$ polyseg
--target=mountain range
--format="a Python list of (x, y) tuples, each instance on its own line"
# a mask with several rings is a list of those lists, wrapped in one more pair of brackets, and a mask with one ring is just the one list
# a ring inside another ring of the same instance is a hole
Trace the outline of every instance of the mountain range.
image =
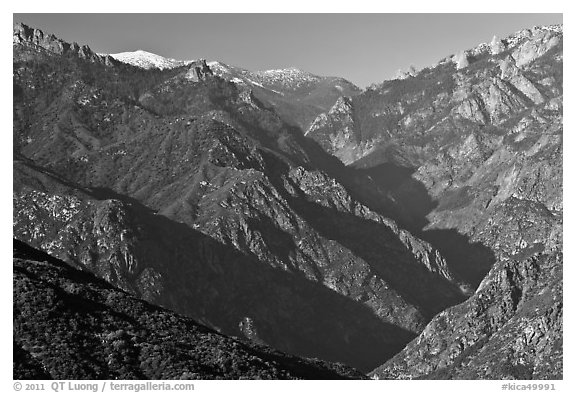
[[(349, 81), (338, 77), (325, 77), (312, 74), (293, 67), (289, 68), (253, 72), (240, 67), (228, 65), (218, 61), (209, 61), (207, 64), (212, 72), (223, 79), (234, 83), (238, 89), (249, 91), (261, 100), (272, 106), (278, 115), (287, 123), (306, 129), (318, 115), (327, 111), (339, 97), (359, 94), (361, 90)], [(164, 57), (141, 50), (137, 51), (111, 54), (110, 57), (127, 64), (146, 69), (171, 69), (191, 64), (196, 60), (182, 61)]]
[[(293, 68), (255, 72), (211, 60), (178, 61), (141, 51), (104, 55), (21, 24), (13, 25), (14, 116), (13, 223), (15, 250), (14, 376), (65, 378), (113, 378), (104, 356), (123, 364), (122, 378), (238, 378), (410, 378), (562, 379), (562, 26), (535, 27), (449, 57), (431, 67), (361, 90), (343, 78), (319, 76)], [(168, 346), (175, 356), (150, 358), (163, 364), (167, 373), (152, 374), (145, 348)], [(75, 327), (53, 343), (38, 340), (31, 328), (66, 332), (66, 323)], [(110, 345), (93, 342), (93, 330), (112, 337)], [(71, 364), (55, 364), (59, 352), (66, 352)], [(86, 351), (97, 351), (99, 358), (86, 359)], [(52, 317), (37, 323), (43, 312)], [(160, 314), (162, 322), (145, 317)]]

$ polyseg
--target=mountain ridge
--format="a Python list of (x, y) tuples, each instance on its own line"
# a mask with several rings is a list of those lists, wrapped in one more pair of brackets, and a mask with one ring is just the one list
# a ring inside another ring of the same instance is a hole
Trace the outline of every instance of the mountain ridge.
[(188, 65), (194, 61), (192, 60), (178, 60), (161, 56), (156, 54), (138, 49), (140, 50), (108, 54), (108, 55), (124, 63), (146, 69), (157, 68), (161, 70), (179, 67)]
[[(314, 121), (306, 133), (348, 165), (370, 171), (384, 165), (400, 173), (410, 173), (406, 180), (389, 186), (389, 192), (409, 210), (419, 208), (410, 182), (419, 181), (432, 202), (419, 226), (411, 226), (412, 232), (434, 244), (459, 273), (466, 275), (478, 288), (467, 300), (436, 315), (426, 329), (401, 352), (371, 373), (374, 378), (434, 379), (557, 378), (561, 375), (562, 305), (561, 298), (562, 241), (561, 236), (562, 216), (563, 26), (552, 26), (521, 30), (502, 40), (494, 39), (491, 45), (483, 44), (402, 78), (376, 85), (357, 96), (341, 100)], [(451, 230), (485, 246), (492, 252), (492, 260), (482, 253), (475, 254), (471, 248), (459, 249), (452, 235), (447, 236)], [(522, 331), (547, 331), (549, 335), (538, 333), (534, 340), (522, 339)], [(545, 299), (540, 306), (532, 294), (545, 292)], [(538, 354), (543, 350), (550, 351), (541, 359)], [(537, 279), (534, 271), (546, 272)], [(436, 229), (445, 230), (444, 235), (435, 234)], [(538, 317), (545, 321), (544, 326), (537, 322)]]
[[(482, 42), (472, 48), (461, 49), (457, 54), (450, 55), (443, 58), (437, 62), (425, 67), (420, 70), (413, 69), (408, 71), (400, 72), (400, 75), (395, 79), (402, 79), (416, 75), (423, 70), (431, 69), (446, 63), (454, 62), (458, 62), (458, 56), (469, 56), (473, 57), (488, 53), (492, 54), (496, 54), (509, 48), (517, 46), (520, 41), (540, 32), (544, 31), (563, 34), (563, 24), (554, 24), (552, 25), (540, 25), (529, 28), (525, 28), (517, 31), (503, 38), (498, 38), (495, 34), (490, 42)], [(382, 83), (374, 83), (365, 90), (377, 88)]]
[(484, 46), (403, 79), (388, 81), (366, 90), (342, 86), (344, 79), (320, 77), (297, 70), (257, 72), (203, 60), (164, 69), (143, 69), (110, 60), (42, 33), (14, 28), (14, 123), (13, 236), (102, 278), (133, 295), (175, 311), (229, 335), (294, 354), (350, 364), (376, 378), (556, 378), (562, 359), (562, 279), (562, 38), (557, 28), (528, 30), (511, 46)]
[[(467, 297), (439, 251), (403, 229), (369, 206), (387, 200), (383, 194), (364, 203), (357, 186), (369, 181), (364, 174), (348, 170), (304, 136), (298, 128), (285, 122), (268, 102), (212, 73), (205, 62), (170, 70), (137, 70), (133, 67), (112, 67), (73, 59), (37, 57), (31, 60), (15, 57), (15, 148), (21, 158), (14, 163), (14, 236), (72, 263), (79, 263), (122, 288), (233, 335), (249, 337), (289, 352), (342, 361), (368, 371), (393, 355), (440, 310)], [(238, 285), (229, 285), (231, 276)], [(81, 192), (85, 198), (71, 197)]]

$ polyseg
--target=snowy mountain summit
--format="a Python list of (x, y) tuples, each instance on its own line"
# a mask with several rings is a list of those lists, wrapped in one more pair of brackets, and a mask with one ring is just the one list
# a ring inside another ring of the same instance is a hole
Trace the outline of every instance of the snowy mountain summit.
[(131, 52), (123, 52), (109, 55), (119, 61), (138, 67), (146, 69), (157, 68), (161, 70), (174, 68), (189, 64), (193, 61), (188, 61), (178, 60), (164, 57), (159, 55), (142, 50), (139, 50)]
[[(351, 83), (341, 78), (326, 77), (322, 77), (293, 67), (289, 68), (259, 71), (251, 71), (238, 67), (228, 65), (218, 61), (212, 61), (207, 63), (214, 74), (222, 78), (240, 85), (254, 87), (266, 88), (275, 93), (281, 95), (301, 89), (311, 89), (315, 87), (323, 81), (330, 81), (338, 85), (338, 89), (341, 91)], [(125, 52), (108, 55), (117, 60), (138, 67), (146, 69), (156, 68), (161, 70), (174, 68), (192, 64), (194, 60), (179, 60), (168, 58), (142, 50), (130, 52)]]
[(264, 84), (295, 88), (303, 86), (307, 84), (316, 83), (322, 79), (321, 77), (299, 69), (292, 67), (291, 68), (267, 70), (263, 71), (258, 71), (254, 73), (255, 79)]
[(274, 92), (283, 95), (288, 91), (294, 90), (307, 84), (318, 83), (323, 78), (294, 68), (260, 71), (250, 71), (246, 69), (229, 65), (216, 61), (211, 61), (208, 64), (215, 74), (225, 79), (240, 85), (253, 87), (256, 86), (269, 89)]

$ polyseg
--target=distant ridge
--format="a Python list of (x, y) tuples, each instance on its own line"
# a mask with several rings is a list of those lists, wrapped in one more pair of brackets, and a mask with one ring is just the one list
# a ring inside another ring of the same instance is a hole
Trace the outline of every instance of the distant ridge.
[(161, 70), (175, 68), (187, 65), (193, 62), (193, 60), (179, 60), (168, 58), (149, 52), (142, 50), (138, 50), (131, 52), (125, 52), (110, 54), (110, 56), (121, 62), (145, 69), (157, 68)]

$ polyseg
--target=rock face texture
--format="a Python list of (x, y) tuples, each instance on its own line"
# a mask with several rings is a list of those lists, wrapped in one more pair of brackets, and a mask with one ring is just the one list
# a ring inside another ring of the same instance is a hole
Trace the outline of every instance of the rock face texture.
[[(194, 63), (182, 69), (146, 71), (50, 56), (24, 42), (14, 45), (15, 53), (38, 51), (36, 58), (15, 57), (15, 93), (14, 236), (73, 265), (83, 266), (109, 282), (144, 299), (182, 313), (224, 333), (271, 346), (290, 353), (343, 362), (367, 372), (391, 357), (416, 335), (436, 313), (465, 299), (461, 278), (452, 272), (441, 253), (382, 214), (380, 206), (363, 197), (360, 186), (370, 183), (366, 173), (344, 167), (277, 114), (255, 94), (213, 74), (205, 62)], [(374, 191), (372, 200), (387, 201), (386, 195)]]
[(248, 345), (220, 334), (189, 319), (136, 298), (89, 273), (75, 269), (63, 262), (15, 240), (14, 245), (14, 360), (13, 379), (304, 379), (339, 379), (362, 378), (362, 374), (346, 366), (290, 356), (263, 346)]
[[(306, 134), (344, 162), (377, 174), (377, 168), (388, 169), (387, 176), (401, 178), (383, 185), (408, 214), (396, 217), (400, 224), (438, 248), (451, 268), (477, 291), (465, 302), (438, 315), (419, 336), (399, 354), (372, 373), (375, 378), (561, 378), (562, 306), (561, 296), (562, 234), (562, 27), (552, 26), (522, 31), (489, 46), (484, 44), (406, 78), (377, 85), (317, 118)], [(422, 198), (429, 206), (419, 210), (419, 200), (414, 201), (415, 184), (419, 185)]]
[[(42, 49), (53, 54), (71, 56), (76, 56), (82, 59), (94, 62), (99, 62), (105, 64), (111, 64), (116, 61), (108, 55), (102, 56), (95, 53), (86, 45), (79, 46), (76, 42), (71, 44), (60, 39), (51, 34), (45, 34), (42, 30), (36, 29), (20, 23), (13, 24), (13, 44), (20, 46), (27, 46), (38, 49)], [(21, 51), (20, 54), (25, 55), (26, 51)]]
[(212, 71), (208, 66), (205, 60), (201, 60), (193, 62), (189, 65), (189, 69), (185, 76), (186, 79), (190, 81), (197, 82), (213, 75)]
[[(388, 160), (404, 165), (409, 164), (413, 166), (433, 157), (457, 136), (447, 132), (447, 125), (455, 122), (459, 126), (464, 125), (457, 120), (468, 120), (478, 125), (497, 125), (535, 105), (542, 104), (545, 98), (562, 97), (562, 26), (551, 26), (522, 31), (501, 41), (503, 49), (494, 55), (488, 45), (484, 44), (465, 52), (470, 64), (459, 69), (449, 57), (430, 67), (425, 68), (407, 78), (389, 81), (371, 87), (361, 94), (351, 98), (345, 107), (338, 101), (328, 120), (323, 113), (306, 132), (308, 136), (317, 140), (322, 144), (337, 136), (342, 129), (337, 120), (344, 118), (353, 119), (353, 124), (345, 124), (355, 130), (348, 144), (326, 148), (349, 165), (364, 156), (386, 155)], [(405, 149), (402, 158), (391, 156), (393, 147)], [(346, 153), (352, 149), (360, 150), (355, 157), (346, 157)]]
[[(364, 155), (369, 146), (363, 145), (358, 143), (358, 134), (355, 129), (355, 123), (352, 100), (350, 97), (340, 97), (334, 105), (329, 111), (318, 116), (304, 135), (311, 136), (328, 152), (338, 152), (338, 157), (345, 163), (353, 162)], [(334, 130), (338, 131), (328, 133), (314, 132), (320, 129)]]
[(562, 379), (562, 320), (563, 312), (562, 289), (562, 254), (549, 254), (539, 254), (526, 258), (503, 260), (495, 265), (474, 296), (462, 304), (449, 309), (436, 316), (417, 339), (413, 341), (398, 355), (371, 373), (374, 378), (396, 379), (400, 378), (451, 379)]
[(287, 353), (347, 364), (378, 378), (561, 378), (562, 326), (562, 28), (534, 28), (465, 52), (466, 63), (450, 57), (433, 67), (373, 87), (349, 98), (342, 82), (291, 69), (255, 73), (218, 63), (194, 62), (183, 67), (147, 70), (73, 55), (65, 56), (45, 43), (44, 34), (14, 29), (14, 145), (13, 236), (148, 302), (162, 306), (251, 345), (268, 345)]

